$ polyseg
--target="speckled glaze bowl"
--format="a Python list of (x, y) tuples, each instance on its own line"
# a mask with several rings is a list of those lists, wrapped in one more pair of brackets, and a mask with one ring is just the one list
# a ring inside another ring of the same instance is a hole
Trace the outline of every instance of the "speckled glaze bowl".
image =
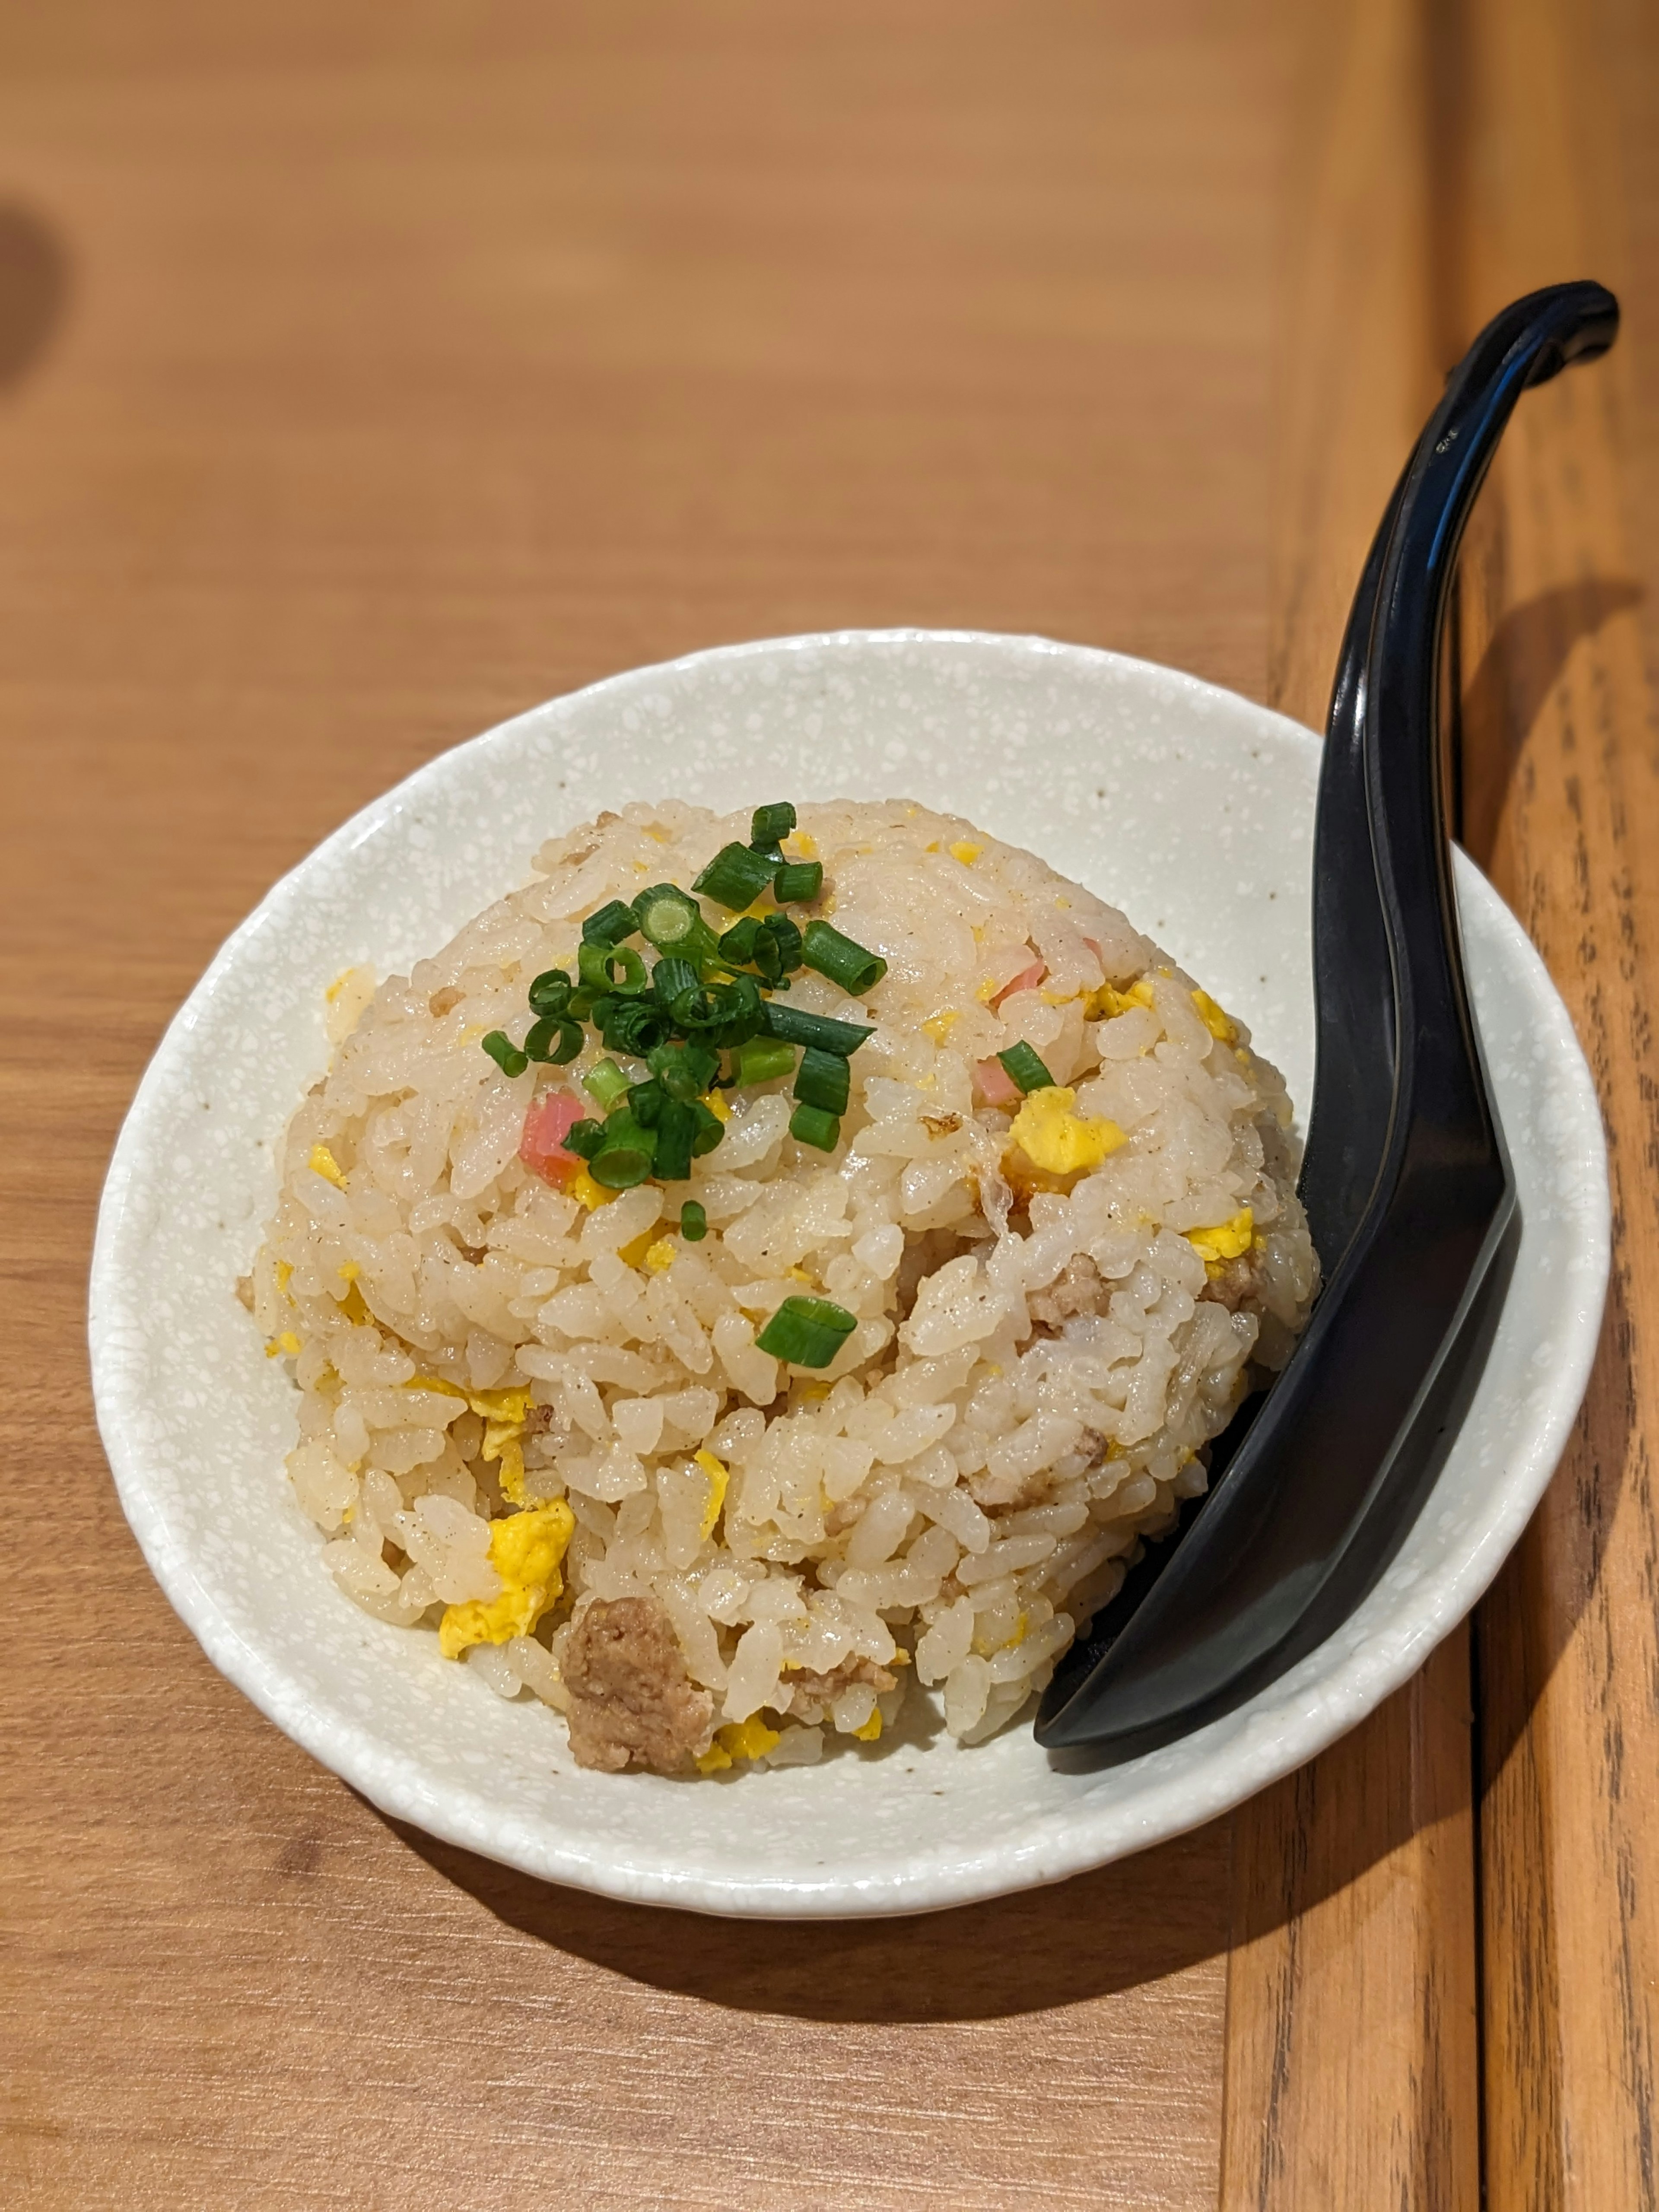
[(234, 1296), (275, 1194), (274, 1147), (299, 1097), (325, 1066), (322, 990), (349, 963), (402, 969), (525, 876), (539, 842), (611, 805), (669, 793), (726, 808), (771, 797), (915, 796), (1028, 846), (1122, 908), (1245, 1019), (1303, 1105), (1312, 1087), (1309, 871), (1319, 743), (1309, 732), (1246, 701), (1158, 665), (1035, 639), (894, 631), (812, 636), (718, 649), (618, 677), (534, 709), (441, 757), (356, 817), (279, 884), (222, 950), (168, 1030), (125, 1121), (105, 1189), (92, 1276), (91, 1342), (99, 1421), (125, 1511), (159, 1582), (214, 1662), (283, 1729), (389, 1814), (534, 1875), (624, 1898), (738, 1915), (856, 1916), (932, 1910), (1064, 1877), (1190, 1829), (1310, 1758), (1402, 1683), (1487, 1586), (1555, 1468), (1588, 1379), (1607, 1274), (1608, 1202), (1601, 1115), (1567, 1014), (1520, 927), (1472, 865), (1457, 870), (1472, 992), (1518, 1182), (1523, 1225), (1518, 1259), (1483, 1375), (1427, 1504), (1383, 1578), (1340, 1632), (1243, 1707), (1157, 1754), (1089, 1774), (1062, 1771), (1034, 1746), (1028, 1720), (980, 1748), (958, 1749), (913, 1696), (903, 1724), (878, 1746), (806, 1768), (683, 1782), (577, 1771), (555, 1717), (529, 1698), (508, 1705), (438, 1653), (436, 1639), (373, 1620), (335, 1589), (282, 1468), (294, 1437), (294, 1391)]

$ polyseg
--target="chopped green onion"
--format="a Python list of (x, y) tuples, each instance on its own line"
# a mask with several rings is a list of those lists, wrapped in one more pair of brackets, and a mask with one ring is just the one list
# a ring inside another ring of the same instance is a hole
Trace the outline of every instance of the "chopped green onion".
[(822, 888), (823, 872), (822, 863), (816, 861), (787, 861), (776, 870), (774, 878), (774, 894), (778, 902), (809, 902), (817, 898)]
[(628, 1093), (628, 1109), (642, 1127), (654, 1131), (659, 1127), (661, 1115), (666, 1102), (666, 1095), (654, 1079), (630, 1085)]
[(803, 1103), (797, 1106), (791, 1118), (789, 1133), (798, 1140), (825, 1152), (834, 1151), (839, 1140), (841, 1126), (839, 1115), (812, 1105)]
[(763, 932), (774, 940), (777, 949), (778, 964), (781, 973), (787, 974), (802, 966), (802, 939), (800, 931), (792, 918), (781, 913), (774, 913), (763, 918), (761, 926)]
[(613, 945), (635, 933), (640, 924), (632, 907), (614, 899), (586, 920), (581, 927), (584, 942), (607, 947)]
[(643, 993), (647, 988), (647, 973), (642, 957), (629, 947), (617, 948), (585, 942), (579, 949), (579, 971), (583, 986), (602, 994), (631, 996)]
[(861, 995), (875, 987), (886, 972), (886, 961), (851, 940), (824, 921), (810, 921), (803, 937), (803, 963), (824, 975), (850, 994)]
[(1023, 1040), (995, 1057), (1023, 1094), (1054, 1085), (1054, 1078), (1032, 1047)]
[(686, 1200), (682, 1206), (679, 1226), (682, 1237), (688, 1243), (701, 1242), (708, 1234), (707, 1212), (701, 1204), (694, 1200)]
[(846, 1057), (811, 1046), (804, 1052), (793, 1087), (793, 1097), (805, 1107), (819, 1109), (830, 1115), (838, 1116), (846, 1111), (849, 1097), (850, 1070)]
[(672, 954), (659, 959), (653, 970), (652, 983), (654, 994), (662, 1006), (671, 1006), (674, 999), (688, 989), (695, 988), (698, 981), (697, 970), (690, 961)]
[(797, 826), (797, 810), (792, 802), (780, 802), (763, 805), (754, 811), (751, 821), (751, 848), (757, 849), (775, 846)]
[(567, 1012), (573, 988), (572, 978), (562, 969), (553, 969), (537, 976), (529, 986), (528, 1000), (532, 1012), (542, 1017), (561, 1018)]
[(854, 1316), (830, 1301), (791, 1296), (787, 1297), (756, 1339), (757, 1348), (790, 1364), (818, 1370), (829, 1366), (857, 1324)]
[(757, 941), (761, 933), (762, 925), (760, 918), (746, 915), (722, 934), (719, 940), (720, 953), (722, 958), (736, 965), (748, 964), (754, 962)]
[(514, 1045), (504, 1031), (494, 1030), (481, 1039), (482, 1048), (507, 1076), (515, 1077), (524, 1073), (530, 1063), (526, 1054)]
[(667, 1040), (672, 1028), (668, 1015), (652, 1002), (635, 998), (610, 998), (594, 1006), (594, 1019), (600, 1030), (601, 1039), (608, 1049), (642, 1058)]
[(572, 1125), (562, 1140), (562, 1149), (586, 1160), (590, 1159), (604, 1146), (605, 1139), (605, 1125), (601, 1122), (585, 1118)]
[(546, 1016), (533, 1024), (525, 1038), (524, 1051), (528, 1059), (543, 1064), (564, 1065), (574, 1060), (580, 1051), (584, 1042), (581, 1024), (568, 1017)]
[(695, 1141), (700, 1129), (695, 1105), (670, 1098), (664, 1098), (659, 1110), (654, 1156), (654, 1173), (662, 1181), (686, 1180), (690, 1176)]
[(874, 1031), (871, 1026), (848, 1023), (790, 1006), (781, 1006), (775, 1000), (765, 1004), (763, 1033), (781, 1041), (822, 1049), (850, 1057)]
[(619, 1102), (630, 1087), (629, 1079), (613, 1060), (605, 1060), (600, 1061), (581, 1079), (582, 1087), (601, 1109), (607, 1112)]
[(725, 1134), (725, 1124), (702, 1099), (690, 1103), (696, 1119), (696, 1130), (691, 1147), (694, 1157), (703, 1157), (718, 1146)]
[(715, 957), (716, 940), (695, 900), (676, 885), (664, 884), (649, 888), (637, 896), (633, 905), (642, 935), (660, 951), (678, 955), (697, 965)]
[(790, 1073), (795, 1065), (795, 1049), (793, 1045), (758, 1036), (744, 1042), (738, 1049), (736, 1071), (738, 1082), (745, 1085), (757, 1085)]
[(595, 1182), (608, 1188), (626, 1189), (643, 1182), (651, 1172), (654, 1146), (653, 1133), (644, 1127), (625, 1107), (608, 1115), (605, 1126), (605, 1141), (600, 1150), (591, 1158), (589, 1170)]
[(720, 850), (694, 881), (694, 890), (731, 910), (739, 911), (750, 906), (770, 884), (775, 864), (748, 847), (732, 842)]
[(720, 1074), (720, 1058), (714, 1051), (696, 1041), (671, 1041), (654, 1048), (647, 1056), (647, 1065), (669, 1097), (689, 1101), (701, 1097)]

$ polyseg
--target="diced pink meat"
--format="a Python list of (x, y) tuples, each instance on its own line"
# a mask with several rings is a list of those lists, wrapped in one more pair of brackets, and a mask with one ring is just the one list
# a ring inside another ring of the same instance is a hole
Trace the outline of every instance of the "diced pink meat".
[(554, 1090), (539, 1097), (527, 1114), (519, 1150), (520, 1158), (543, 1179), (556, 1186), (568, 1182), (584, 1165), (580, 1158), (563, 1149), (563, 1141), (572, 1127), (586, 1117), (582, 1102), (571, 1091)]
[(1048, 974), (1047, 963), (1039, 957), (1010, 980), (989, 1002), (994, 1009), (1000, 1008), (1005, 1000), (1019, 992), (1036, 988)]
[(976, 1063), (975, 1083), (981, 1097), (987, 1103), (995, 1106), (1015, 1104), (1023, 1095), (999, 1060), (994, 1057)]

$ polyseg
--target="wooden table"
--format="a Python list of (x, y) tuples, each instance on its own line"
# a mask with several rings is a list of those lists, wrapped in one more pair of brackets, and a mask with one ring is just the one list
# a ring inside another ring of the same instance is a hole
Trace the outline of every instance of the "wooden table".
[[(1659, 936), (1658, 790), (1645, 676), (1659, 533), (1659, 34), (1629, 0), (296, 0), (283, 10), (62, 0), (0, 15), (0, 743), (3, 743), (3, 1542), (14, 1620), (0, 1684), (0, 2202), (32, 2207), (408, 2207), (527, 2198), (580, 2207), (1653, 2207), (1659, 1728), (1652, 1468), (1659, 1337), (1651, 982)], [(1462, 595), (1466, 836), (1532, 928), (1582, 1026), (1613, 1134), (1620, 1265), (1603, 1359), (1567, 1464), (1480, 1618), (1348, 1742), (1228, 1820), (1063, 1888), (914, 1923), (755, 1928), (615, 1905), (539, 1886), (389, 1824), (278, 1735), (209, 1668), (151, 1582), (119, 1515), (93, 1425), (82, 1343), (86, 1255), (106, 1156), (146, 1055), (216, 945), (281, 871), (391, 780), (508, 711), (617, 668), (718, 640), (868, 622), (1043, 630), (1176, 662), (1316, 721), (1358, 556), (1440, 374), (1494, 306), (1538, 281), (1589, 272), (1626, 295), (1626, 337), (1608, 363), (1527, 398), (1479, 520)]]

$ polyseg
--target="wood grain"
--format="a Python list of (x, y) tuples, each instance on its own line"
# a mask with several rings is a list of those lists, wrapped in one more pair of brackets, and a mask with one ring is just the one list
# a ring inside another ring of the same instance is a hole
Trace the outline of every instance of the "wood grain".
[(511, 709), (612, 669), (720, 639), (859, 622), (942, 621), (1085, 636), (1261, 692), (1267, 677), (1272, 230), (1282, 111), (1263, 25), (1250, 10), (930, 0), (374, 5), (224, 10), (194, 0), (69, 0), (0, 15), (0, 304), (14, 335), (0, 405), (0, 1200), (6, 1215), (0, 1421), (9, 1587), (23, 1594), (2, 1673), (0, 2201), (37, 2208), (401, 2207), (519, 2197), (580, 2206), (1193, 2208), (1216, 2199), (1231, 1837), (1225, 1825), (1060, 1890), (920, 1923), (799, 1929), (729, 1926), (550, 1891), (392, 1828), (279, 1736), (211, 1670), (168, 1612), (125, 1530), (92, 1427), (82, 1345), (86, 1254), (106, 1152), (148, 1052), (217, 943), (283, 867), (395, 776)]
[[(1414, 1680), (1331, 1751), (1236, 1814), (1221, 2203), (1227, 2212), (1382, 2203), (1472, 2212), (1480, 2195), (1468, 1638), (1460, 1628)], [(1272, 702), (1321, 727), (1347, 605), (1376, 523), (1436, 393), (1434, 258), (1429, 216), (1433, 115), (1426, 18), (1409, 0), (1358, 0), (1343, 8), (1285, 6), (1293, 94), (1279, 291)]]
[(1469, 331), (1506, 297), (1571, 273), (1604, 275), (1635, 309), (1609, 361), (1527, 397), (1495, 470), (1466, 568), (1466, 772), (1471, 842), (1538, 943), (1575, 1017), (1607, 1119), (1615, 1215), (1614, 1274), (1599, 1360), (1568, 1457), (1480, 1616), (1488, 2190), (1494, 2208), (1652, 2207), (1659, 2198), (1653, 2130), (1659, 1970), (1659, 1649), (1653, 1605), (1659, 1537), (1650, 1442), (1659, 1418), (1659, 1279), (1652, 979), (1659, 946), (1659, 775), (1631, 547), (1632, 419), (1650, 398), (1654, 259), (1633, 259), (1621, 218), (1630, 159), (1652, 160), (1646, 137), (1620, 140), (1659, 56), (1650, 18), (1558, 0), (1470, 0), (1470, 158), (1462, 213), (1464, 305)]

